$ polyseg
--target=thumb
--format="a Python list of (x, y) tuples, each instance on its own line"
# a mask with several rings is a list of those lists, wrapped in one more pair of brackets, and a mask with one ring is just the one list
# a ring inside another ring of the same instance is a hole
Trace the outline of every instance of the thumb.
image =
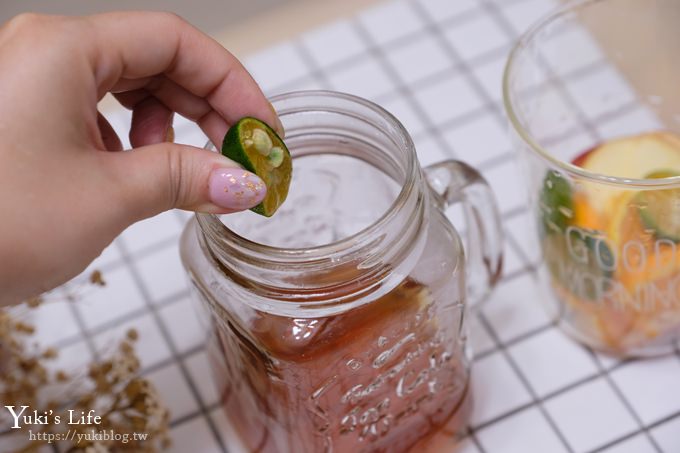
[(266, 186), (258, 176), (241, 168), (233, 161), (217, 153), (186, 145), (165, 142), (118, 153), (106, 153), (113, 162), (111, 167), (116, 174), (123, 206), (130, 217), (130, 222), (149, 217), (173, 208), (212, 213), (228, 213), (248, 209), (260, 203), (266, 194)]

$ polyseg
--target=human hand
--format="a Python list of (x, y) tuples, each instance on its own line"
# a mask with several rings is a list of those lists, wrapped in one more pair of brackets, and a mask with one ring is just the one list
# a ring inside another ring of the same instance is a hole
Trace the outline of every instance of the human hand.
[[(167, 13), (125, 12), (83, 17), (20, 15), (0, 28), (0, 169), (0, 305), (18, 302), (60, 285), (84, 270), (119, 233), (132, 223), (172, 208), (225, 214), (254, 206), (264, 197), (266, 190), (261, 180), (218, 153), (167, 142), (174, 111), (196, 122), (213, 142), (219, 144), (231, 124), (244, 116), (255, 116), (283, 133), (280, 121), (255, 82), (237, 60), (220, 45), (178, 17)], [(134, 150), (122, 152), (119, 138), (97, 109), (97, 102), (108, 92), (113, 92), (120, 102), (134, 112), (129, 137)], [(256, 188), (246, 202), (228, 197), (232, 192), (223, 189), (234, 182)]]

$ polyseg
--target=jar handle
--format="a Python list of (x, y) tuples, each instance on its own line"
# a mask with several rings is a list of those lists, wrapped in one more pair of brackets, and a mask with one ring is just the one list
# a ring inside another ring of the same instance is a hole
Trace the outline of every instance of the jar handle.
[(467, 233), (466, 250), (467, 260), (467, 292), (471, 307), (485, 300), (499, 279), (502, 268), (503, 232), (498, 208), (492, 191), (487, 182), (478, 171), (463, 162), (455, 160), (447, 160), (429, 166), (423, 169), (437, 205), (443, 211), (455, 204), (461, 203), (464, 210)]

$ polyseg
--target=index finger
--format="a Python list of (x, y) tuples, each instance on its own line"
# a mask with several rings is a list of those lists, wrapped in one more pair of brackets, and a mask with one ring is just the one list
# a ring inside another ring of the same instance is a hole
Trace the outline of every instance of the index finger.
[(252, 116), (262, 120), (277, 129), (281, 128), (278, 118), (260, 88), (240, 62), (228, 51), (217, 42), (174, 14), (154, 12), (120, 12), (95, 15), (88, 18), (95, 36), (94, 45), (90, 47), (90, 61), (93, 67), (100, 96), (110, 90), (119, 79), (140, 79), (158, 74), (162, 74), (191, 93), (206, 100), (215, 111), (229, 124), (233, 124), (244, 116)]

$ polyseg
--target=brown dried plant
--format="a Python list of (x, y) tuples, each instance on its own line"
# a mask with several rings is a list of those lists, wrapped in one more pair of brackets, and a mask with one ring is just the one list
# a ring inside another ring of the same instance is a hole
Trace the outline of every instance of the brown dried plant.
[[(57, 444), (59, 451), (73, 453), (135, 452), (148, 453), (165, 449), (169, 443), (168, 431), (169, 413), (151, 382), (140, 376), (140, 362), (135, 352), (134, 345), (138, 338), (137, 330), (129, 330), (116, 349), (109, 353), (106, 358), (90, 363), (85, 370), (57, 370), (52, 365), (59, 352), (53, 348), (44, 348), (32, 341), (35, 331), (34, 326), (22, 320), (27, 312), (26, 308), (33, 309), (51, 301), (49, 295), (27, 301), (22, 307), (0, 309), (0, 405), (28, 406), (31, 413), (35, 408), (40, 413), (50, 413), (49, 420), (54, 421), (58, 415), (61, 423), (23, 425), (20, 429), (10, 429), (13, 421), (9, 411), (0, 406), (0, 450), (5, 451), (5, 446), (11, 446), (9, 451), (20, 453), (37, 451), (48, 442), (48, 435), (52, 435), (51, 443)], [(100, 424), (69, 424), (69, 410), (78, 415), (92, 411), (101, 418)], [(105, 282), (100, 271), (94, 271), (86, 286), (104, 286)], [(117, 439), (107, 439), (94, 433), (116, 433)], [(146, 434), (146, 439), (135, 438), (134, 433)], [(69, 439), (63, 440), (68, 431)], [(127, 442), (122, 441), (127, 435)], [(29, 439), (29, 428), (32, 435)]]

